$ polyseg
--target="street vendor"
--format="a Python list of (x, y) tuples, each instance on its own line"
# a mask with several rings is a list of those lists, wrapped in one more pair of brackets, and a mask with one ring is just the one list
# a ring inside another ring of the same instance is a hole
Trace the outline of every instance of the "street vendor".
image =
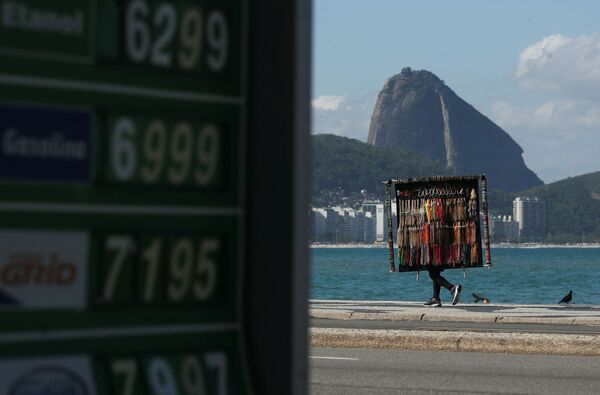
[[(416, 271), (419, 279), (418, 272), (427, 270), (432, 281), (433, 295), (424, 305), (436, 307), (442, 306), (440, 293), (443, 286), (450, 292), (452, 305), (456, 305), (459, 300), (463, 285), (451, 283), (440, 274), (445, 269), (463, 269), (474, 268), (483, 266), (482, 245), (485, 241), (485, 265), (489, 267), (491, 263), (489, 243), (489, 231), (487, 201), (487, 180), (484, 175), (476, 176), (440, 176), (415, 179), (389, 180), (385, 182), (386, 186), (388, 218), (388, 242), (391, 272), (396, 271), (394, 261), (394, 238), (393, 229), (395, 224), (399, 272)], [(392, 185), (395, 189), (396, 225), (392, 220)], [(482, 211), (479, 206), (479, 184), (481, 180)], [(484, 225), (480, 227), (480, 214)]]

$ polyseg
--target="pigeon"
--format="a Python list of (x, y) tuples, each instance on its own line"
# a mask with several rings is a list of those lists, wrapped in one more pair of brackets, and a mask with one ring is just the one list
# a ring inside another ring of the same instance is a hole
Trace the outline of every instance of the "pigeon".
[(571, 302), (572, 301), (572, 297), (573, 291), (571, 290), (570, 289), (569, 293), (560, 300), (559, 304), (563, 303), (567, 303), (567, 304)]
[(473, 296), (475, 300), (475, 303), (477, 303), (481, 301), (484, 304), (489, 304), (489, 299), (485, 297), (480, 296), (474, 293), (472, 293)]

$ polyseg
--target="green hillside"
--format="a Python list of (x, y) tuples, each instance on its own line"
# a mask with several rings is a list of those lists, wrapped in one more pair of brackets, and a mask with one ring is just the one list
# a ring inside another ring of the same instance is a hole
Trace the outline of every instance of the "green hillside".
[(584, 242), (600, 241), (600, 171), (555, 182), (542, 187), (532, 188), (514, 195), (517, 196), (537, 197), (546, 202), (546, 212), (547, 242)]
[(312, 168), (313, 174), (313, 201), (325, 191), (343, 190), (346, 195), (358, 194), (364, 189), (380, 198), (383, 198), (383, 189), (382, 181), (389, 178), (403, 178), (408, 177), (449, 174), (443, 163), (435, 162), (403, 149), (392, 149), (373, 146), (358, 140), (332, 135), (316, 135), (311, 137), (313, 142)]

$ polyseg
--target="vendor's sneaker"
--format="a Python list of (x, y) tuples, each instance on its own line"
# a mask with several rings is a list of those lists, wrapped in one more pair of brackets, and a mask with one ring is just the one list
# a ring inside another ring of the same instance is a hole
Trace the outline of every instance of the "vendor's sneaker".
[(433, 298), (431, 299), (425, 303), (423, 304), (425, 305), (435, 307), (441, 307), (442, 305), (440, 300)]
[(460, 293), (462, 290), (462, 286), (460, 285), (456, 285), (452, 288), (451, 292), (453, 297), (452, 300), (452, 305), (454, 305), (458, 303), (460, 295)]

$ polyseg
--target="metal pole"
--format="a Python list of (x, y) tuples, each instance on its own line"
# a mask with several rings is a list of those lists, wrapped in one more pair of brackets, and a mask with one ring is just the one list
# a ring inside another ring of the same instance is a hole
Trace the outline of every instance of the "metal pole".
[(390, 268), (390, 272), (395, 272), (394, 252), (392, 224), (393, 224), (392, 218), (391, 197), (391, 185), (393, 181), (389, 180), (385, 183), (386, 187), (386, 206), (387, 218), (388, 240), (389, 254)]
[(484, 227), (483, 232), (485, 247), (486, 265), (490, 266), (492, 265), (491, 258), (490, 240), (489, 233), (489, 221), (488, 208), (487, 185), (487, 179), (485, 175), (482, 175), (482, 193), (483, 215)]

